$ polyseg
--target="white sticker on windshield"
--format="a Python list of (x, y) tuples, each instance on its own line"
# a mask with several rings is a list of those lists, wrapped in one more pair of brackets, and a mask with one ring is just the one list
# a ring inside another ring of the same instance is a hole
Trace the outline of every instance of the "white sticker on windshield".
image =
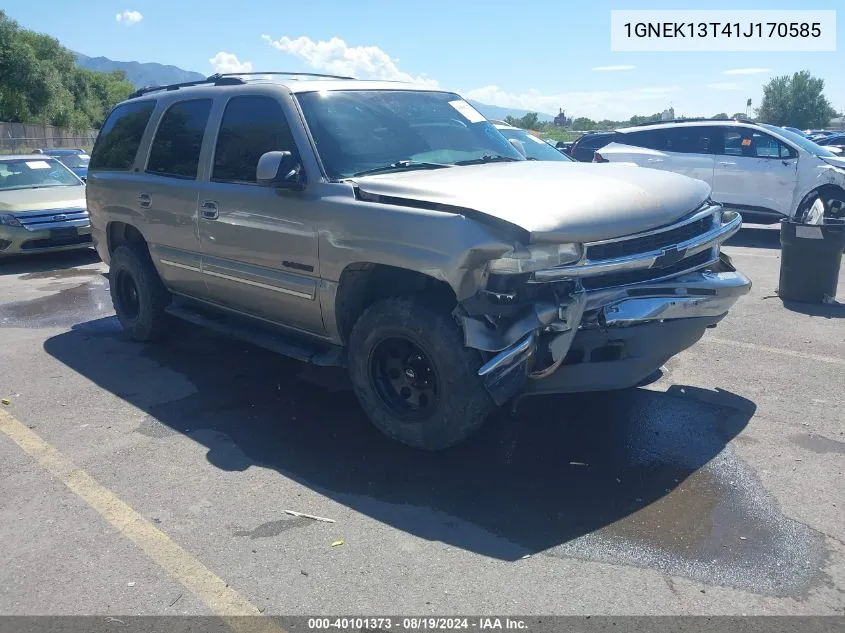
[(484, 116), (479, 113), (474, 107), (464, 100), (449, 101), (449, 105), (450, 105), (468, 120), (472, 123), (478, 123), (486, 120)]
[(37, 160), (35, 161), (25, 161), (25, 164), (31, 169), (51, 169), (49, 162), (41, 160)]

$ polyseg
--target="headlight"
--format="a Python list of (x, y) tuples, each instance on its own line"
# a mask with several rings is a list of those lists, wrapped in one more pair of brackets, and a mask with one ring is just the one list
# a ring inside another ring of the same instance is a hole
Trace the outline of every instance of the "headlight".
[(527, 273), (576, 262), (581, 258), (583, 249), (581, 244), (573, 243), (537, 245), (515, 249), (500, 258), (490, 261), (488, 265), (489, 272), (495, 274), (514, 274)]
[(0, 225), (3, 225), (15, 227), (21, 227), (22, 225), (17, 218), (10, 214), (0, 214)]

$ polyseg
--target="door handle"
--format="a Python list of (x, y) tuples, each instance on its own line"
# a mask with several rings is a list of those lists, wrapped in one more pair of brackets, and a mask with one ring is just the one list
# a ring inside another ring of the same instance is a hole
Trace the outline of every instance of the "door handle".
[(219, 213), (218, 204), (214, 201), (206, 200), (201, 203), (201, 213), (203, 218), (211, 220), (215, 220), (219, 218)]
[(734, 162), (723, 161), (718, 163), (719, 166), (734, 166), (737, 164)]
[(663, 162), (664, 159), (660, 158), (651, 158), (647, 159), (647, 162)]
[(138, 207), (147, 209), (150, 208), (152, 200), (151, 195), (147, 193), (140, 193), (138, 196)]

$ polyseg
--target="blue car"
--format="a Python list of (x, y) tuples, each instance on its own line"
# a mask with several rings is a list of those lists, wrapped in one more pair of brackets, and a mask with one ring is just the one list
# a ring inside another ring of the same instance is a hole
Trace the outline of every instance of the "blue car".
[(88, 165), (91, 157), (82, 149), (39, 149), (36, 153), (52, 156), (61, 162), (83, 181), (87, 180)]

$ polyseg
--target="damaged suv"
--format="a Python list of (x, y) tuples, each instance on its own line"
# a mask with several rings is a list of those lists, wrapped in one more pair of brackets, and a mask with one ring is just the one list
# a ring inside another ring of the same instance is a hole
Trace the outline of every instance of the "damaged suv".
[(720, 251), (720, 244), (740, 228), (742, 217), (711, 202), (708, 184), (677, 174), (631, 167), (528, 160), (471, 105), (454, 93), (419, 85), (284, 73), (214, 75), (205, 81), (139, 90), (110, 113), (92, 152), (86, 193), (95, 242), (109, 270), (112, 300), (121, 325), (135, 341), (154, 340), (166, 332), (170, 314), (318, 365), (346, 365), (361, 405), (378, 429), (403, 444), (433, 450), (455, 445), (478, 429), (494, 408), (522, 395), (618, 389), (635, 386), (717, 323), (751, 284)]

